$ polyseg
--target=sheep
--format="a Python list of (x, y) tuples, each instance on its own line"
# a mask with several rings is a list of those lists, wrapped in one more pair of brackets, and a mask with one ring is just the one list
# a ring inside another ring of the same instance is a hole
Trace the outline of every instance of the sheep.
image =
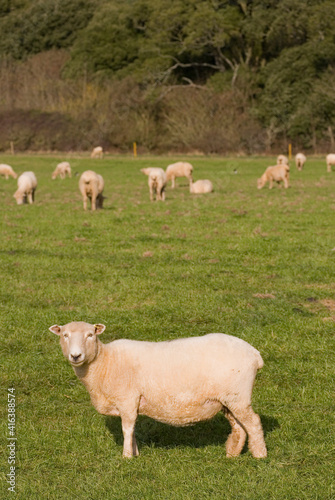
[(287, 157), (283, 155), (279, 155), (277, 158), (277, 165), (289, 165), (289, 161)]
[(93, 148), (92, 153), (91, 151), (91, 156), (92, 160), (94, 158), (102, 159), (103, 157), (103, 148), (100, 146)]
[(297, 169), (300, 171), (302, 170), (307, 159), (305, 155), (301, 153), (297, 153), (295, 157), (295, 161)]
[(5, 176), (6, 181), (9, 177), (10, 176), (14, 178), (15, 180), (17, 177), (17, 175), (12, 168), (12, 167), (6, 164), (0, 164), (0, 175)]
[(83, 204), (84, 210), (87, 210), (87, 199), (89, 198), (91, 201), (91, 209), (93, 212), (97, 208), (103, 208), (103, 198), (104, 181), (101, 175), (98, 174), (90, 170), (86, 170), (81, 176), (79, 182), (79, 188), (83, 198)]
[(335, 154), (328, 154), (326, 158), (327, 166), (327, 172), (331, 172), (332, 170), (332, 165), (335, 165)]
[(175, 178), (178, 177), (186, 177), (189, 181), (190, 186), (193, 180), (192, 175), (193, 171), (193, 167), (190, 163), (184, 162), (178, 162), (168, 166), (166, 169), (166, 179), (167, 181), (171, 180), (172, 182), (171, 188), (175, 188)]
[(266, 183), (269, 182), (269, 188), (272, 189), (273, 185), (273, 181), (279, 183), (283, 180), (285, 188), (289, 188), (289, 170), (290, 170), (288, 165), (278, 165), (274, 166), (268, 166), (263, 175), (257, 181), (257, 185), (258, 189), (263, 188)]
[(67, 173), (70, 178), (72, 177), (71, 170), (71, 168), (69, 162), (62, 162), (58, 164), (52, 175), (52, 180), (56, 179), (58, 175), (59, 175), (61, 179), (65, 179)]
[(195, 194), (209, 193), (213, 192), (213, 185), (211, 181), (209, 180), (199, 180), (195, 182), (190, 184), (190, 193)]
[(251, 398), (254, 381), (258, 370), (263, 367), (263, 361), (259, 352), (248, 343), (236, 337), (220, 333), (208, 334), (200, 337), (182, 338), (170, 341), (154, 342), (119, 339), (103, 345), (97, 337), (106, 329), (103, 324), (91, 324), (80, 321), (66, 324), (62, 326), (54, 325), (48, 329), (60, 337), (60, 344), (64, 355), (72, 365), (75, 373), (90, 394), (91, 402), (98, 412), (104, 415), (121, 417), (122, 430), (124, 438), (123, 456), (130, 458), (139, 454), (134, 433), (135, 423), (138, 415), (145, 415), (161, 422), (177, 426), (184, 426), (210, 419), (221, 410), (231, 424), (232, 430), (226, 444), (226, 457), (235, 457), (241, 453), (247, 434), (249, 448), (254, 458), (265, 458), (267, 454), (260, 417), (251, 408)]
[(24, 203), (28, 200), (29, 204), (33, 204), (34, 200), (35, 191), (37, 186), (37, 180), (35, 175), (32, 171), (28, 171), (23, 173), (19, 176), (17, 183), (19, 187), (13, 196), (15, 198), (18, 205), (22, 205)]
[(161, 201), (165, 201), (166, 174), (163, 169), (159, 168), (154, 168), (148, 167), (150, 168), (145, 168), (141, 169), (141, 172), (148, 176), (148, 181), (150, 196), (150, 201), (154, 201), (154, 196), (156, 193), (156, 201), (160, 200)]

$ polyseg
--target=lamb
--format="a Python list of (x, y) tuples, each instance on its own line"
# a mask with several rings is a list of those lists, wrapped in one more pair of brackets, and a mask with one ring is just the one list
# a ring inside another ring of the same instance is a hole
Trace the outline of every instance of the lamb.
[(277, 158), (277, 165), (288, 165), (289, 163), (289, 161), (287, 157), (283, 155), (279, 155)]
[(273, 185), (273, 181), (279, 183), (283, 180), (285, 188), (289, 188), (289, 170), (290, 170), (288, 165), (278, 165), (274, 166), (268, 166), (263, 175), (257, 181), (257, 185), (258, 189), (263, 188), (266, 183), (269, 182), (269, 188), (272, 189)]
[(172, 182), (171, 188), (175, 188), (175, 178), (178, 177), (186, 177), (189, 181), (190, 186), (193, 180), (192, 175), (193, 171), (193, 167), (190, 163), (184, 162), (178, 162), (168, 166), (166, 169), (166, 179), (167, 181), (171, 180)]
[(300, 171), (302, 170), (307, 159), (305, 155), (301, 153), (297, 153), (295, 157), (295, 161), (297, 169)]
[(5, 179), (8, 180), (9, 176), (13, 177), (15, 179), (17, 178), (17, 174), (14, 171), (12, 167), (6, 164), (0, 164), (0, 175), (5, 176)]
[(213, 185), (211, 181), (209, 180), (199, 180), (195, 182), (190, 184), (190, 193), (194, 194), (198, 194), (209, 193), (213, 192)]
[(326, 158), (327, 166), (327, 172), (331, 172), (332, 170), (332, 165), (335, 165), (335, 154), (328, 154)]
[(86, 170), (81, 176), (79, 182), (79, 188), (81, 193), (83, 197), (83, 204), (84, 210), (87, 210), (87, 199), (89, 198), (91, 202), (91, 209), (93, 212), (97, 208), (103, 208), (103, 198), (104, 181), (102, 176), (90, 170)]
[(94, 158), (102, 159), (103, 157), (103, 148), (100, 146), (93, 148), (92, 153), (91, 151), (91, 156), (92, 160)]
[(135, 423), (138, 415), (145, 415), (161, 422), (177, 426), (183, 426), (210, 419), (221, 410), (231, 424), (232, 430), (226, 445), (226, 457), (234, 457), (240, 455), (248, 433), (248, 443), (250, 451), (255, 458), (265, 458), (267, 454), (260, 417), (251, 408), (251, 398), (254, 381), (258, 369), (263, 368), (263, 361), (259, 352), (248, 343), (236, 337), (220, 333), (207, 334), (201, 337), (183, 338), (170, 341), (151, 342), (121, 339), (104, 344), (96, 337), (106, 329), (103, 324), (91, 324), (80, 321), (69, 323), (63, 326), (53, 325), (48, 329), (60, 337), (60, 343), (64, 355), (72, 365), (75, 373), (89, 392), (92, 404), (98, 412), (105, 415), (121, 417), (122, 428), (124, 439), (123, 456), (128, 458), (139, 455), (134, 433)]
[(141, 172), (148, 176), (148, 181), (150, 196), (150, 201), (154, 201), (154, 197), (156, 194), (156, 201), (160, 200), (161, 201), (165, 201), (166, 174), (163, 169), (159, 168), (154, 168), (148, 167), (150, 168), (145, 168), (141, 169)]
[(58, 164), (52, 175), (52, 180), (56, 179), (58, 175), (59, 175), (61, 179), (65, 179), (67, 173), (70, 178), (72, 177), (71, 170), (71, 168), (69, 162), (62, 162)]
[(35, 175), (32, 171), (28, 171), (21, 174), (18, 179), (17, 184), (18, 184), (18, 188), (14, 195), (13, 195), (16, 200), (18, 205), (22, 205), (24, 203), (28, 200), (29, 204), (33, 204), (34, 200), (35, 191), (37, 186), (37, 180)]

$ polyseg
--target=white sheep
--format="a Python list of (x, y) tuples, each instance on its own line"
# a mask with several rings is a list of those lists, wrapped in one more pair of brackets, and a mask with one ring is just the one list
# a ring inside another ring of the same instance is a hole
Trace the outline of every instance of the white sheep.
[(289, 172), (290, 170), (288, 165), (278, 165), (274, 166), (268, 166), (263, 175), (257, 181), (257, 185), (258, 189), (263, 188), (266, 183), (269, 182), (269, 188), (272, 189), (274, 181), (278, 183), (283, 181), (285, 188), (289, 188)]
[(228, 457), (238, 456), (242, 450), (247, 434), (249, 449), (255, 458), (267, 457), (267, 452), (260, 419), (251, 406), (252, 390), (257, 371), (263, 366), (263, 360), (259, 352), (248, 343), (236, 337), (219, 333), (213, 333), (199, 337), (185, 338), (162, 342), (150, 342), (120, 339), (103, 345), (96, 337), (106, 329), (103, 324), (90, 324), (83, 322), (72, 322), (62, 326), (54, 325), (48, 329), (59, 336), (63, 353), (73, 367), (75, 373), (89, 392), (92, 404), (100, 414), (114, 416), (120, 416), (124, 438), (123, 457), (130, 457), (139, 455), (134, 433), (135, 423), (138, 415), (145, 415), (161, 422), (177, 426), (183, 426), (210, 419), (221, 410), (230, 422), (232, 430), (226, 445), (226, 453)]
[(331, 172), (332, 170), (332, 165), (335, 165), (335, 154), (328, 154), (326, 158), (327, 168), (327, 172)]
[(213, 192), (213, 185), (211, 181), (209, 180), (199, 180), (195, 182), (190, 184), (190, 193), (194, 194), (198, 194), (209, 193)]
[(287, 157), (283, 155), (279, 155), (277, 158), (277, 165), (289, 165), (289, 161)]
[(14, 171), (12, 167), (6, 164), (0, 164), (0, 175), (5, 176), (6, 181), (9, 177), (10, 176), (14, 178), (15, 179), (17, 178), (17, 174)]
[(300, 171), (302, 170), (307, 159), (305, 155), (302, 153), (297, 153), (295, 157), (295, 161), (297, 169)]
[(29, 204), (33, 204), (34, 200), (35, 191), (37, 186), (37, 180), (35, 175), (32, 171), (28, 171), (21, 174), (17, 180), (18, 188), (14, 195), (13, 195), (18, 205), (22, 205), (24, 203), (28, 200)]
[(156, 194), (156, 200), (165, 201), (166, 174), (163, 169), (159, 168), (154, 168), (148, 167), (150, 168), (145, 168), (141, 169), (141, 172), (148, 176), (148, 181), (150, 196), (150, 200), (153, 201)]
[(52, 175), (52, 178), (53, 180), (57, 178), (57, 176), (60, 176), (61, 179), (64, 179), (66, 177), (66, 173), (71, 179), (72, 176), (70, 164), (69, 162), (62, 162), (58, 164)]
[(93, 148), (92, 153), (91, 151), (91, 156), (92, 160), (94, 158), (102, 159), (103, 157), (103, 148), (100, 146)]
[(84, 210), (87, 210), (87, 199), (90, 199), (91, 203), (91, 210), (96, 210), (96, 208), (103, 208), (103, 199), (104, 181), (102, 176), (90, 170), (86, 170), (81, 176), (79, 182), (79, 188), (83, 198), (83, 204)]
[(184, 162), (178, 162), (168, 166), (166, 169), (166, 179), (167, 181), (171, 180), (172, 182), (172, 188), (175, 188), (175, 181), (176, 177), (185, 177), (189, 180), (189, 184), (191, 184), (193, 180), (192, 175), (193, 171), (193, 167), (190, 163)]

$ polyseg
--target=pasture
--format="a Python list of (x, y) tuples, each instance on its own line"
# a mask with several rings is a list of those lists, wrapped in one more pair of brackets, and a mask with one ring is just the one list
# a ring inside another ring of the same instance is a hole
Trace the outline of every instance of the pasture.
[[(16, 494), (7, 491), (8, 449), (3, 448), (1, 498), (76, 499), (224, 499), (228, 500), (335, 499), (334, 469), (335, 283), (335, 172), (327, 173), (324, 157), (308, 159), (303, 172), (298, 172), (291, 160), (291, 188), (256, 189), (257, 180), (274, 158), (227, 158), (187, 157), (194, 166), (194, 179), (212, 179), (215, 192), (209, 195), (190, 195), (186, 179), (177, 179), (175, 191), (168, 186), (165, 202), (150, 202), (147, 178), (139, 170), (147, 166), (164, 167), (178, 158), (156, 157), (149, 158), (107, 157), (102, 160), (75, 157), (1, 156), (1, 162), (10, 164), (18, 174), (33, 169), (39, 181), (33, 205), (16, 206), (15, 200), (16, 180), (0, 178), (1, 263), (0, 267), (1, 375), (2, 396), (1, 415), (3, 443), (7, 437), (7, 389), (16, 388)], [(260, 414), (268, 450), (268, 458), (256, 461), (246, 449), (237, 459), (226, 459), (224, 446), (230, 426), (222, 414), (207, 422), (185, 428), (174, 428), (143, 417), (137, 420), (136, 435), (141, 457), (131, 460), (122, 459), (122, 436), (120, 419), (99, 415), (92, 406), (87, 393), (62, 354), (57, 337), (47, 330), (53, 324), (63, 324), (75, 320), (104, 323), (107, 327), (100, 339), (105, 343), (118, 338), (158, 341), (215, 332), (229, 333), (247, 341), (260, 351), (266, 365), (258, 374), (253, 393), (253, 409)], [(79, 175), (89, 168), (105, 177), (105, 209), (84, 213), (78, 185)], [(73, 178), (50, 180), (57, 162), (68, 160), (72, 166)]]

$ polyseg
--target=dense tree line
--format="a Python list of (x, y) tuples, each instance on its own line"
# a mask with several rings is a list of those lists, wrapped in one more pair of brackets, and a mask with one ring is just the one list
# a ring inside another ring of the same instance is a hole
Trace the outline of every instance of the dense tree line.
[[(286, 147), (289, 141), (297, 148), (316, 151), (334, 149), (335, 105), (335, 3), (331, 0), (15, 0), (0, 0), (0, 148), (10, 138), (22, 147), (62, 147), (84, 148), (98, 141), (110, 148), (129, 148), (134, 140), (148, 150), (176, 149), (223, 153), (233, 151), (254, 152)], [(47, 141), (37, 132), (28, 142), (22, 140), (19, 122), (5, 133), (5, 124), (14, 111), (19, 118), (21, 109), (28, 130), (39, 110), (49, 122), (66, 123), (66, 141), (61, 142), (62, 128), (59, 124), (59, 141)]]

